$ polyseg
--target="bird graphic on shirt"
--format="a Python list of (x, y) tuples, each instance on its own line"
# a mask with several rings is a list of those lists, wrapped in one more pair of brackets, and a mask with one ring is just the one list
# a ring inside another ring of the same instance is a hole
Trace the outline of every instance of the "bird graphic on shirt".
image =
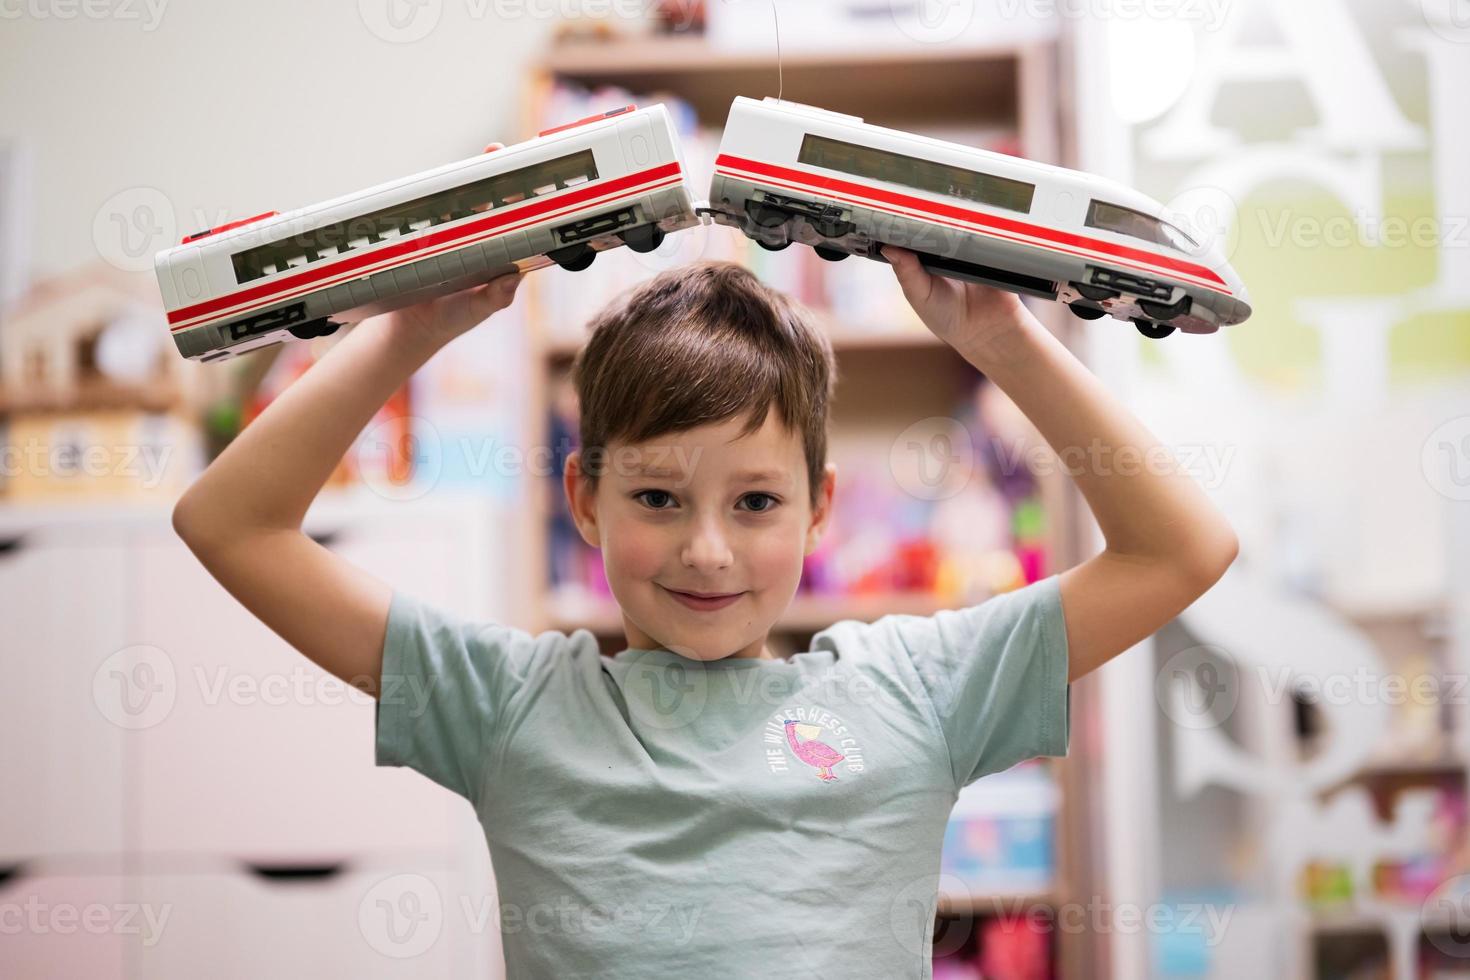
[(825, 781), (833, 781), (838, 778), (831, 772), (831, 768), (844, 759), (845, 755), (814, 737), (822, 731), (820, 726), (804, 724), (788, 719), (785, 723), (785, 732), (789, 746), (800, 760), (818, 769), (818, 777)]

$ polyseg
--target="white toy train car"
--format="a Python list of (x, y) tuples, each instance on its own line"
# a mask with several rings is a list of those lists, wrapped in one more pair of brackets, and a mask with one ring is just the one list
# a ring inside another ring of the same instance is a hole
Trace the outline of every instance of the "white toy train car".
[(1082, 319), (1113, 317), (1133, 321), (1144, 335), (1158, 339), (1175, 330), (1204, 334), (1245, 320), (1251, 312), (1246, 289), (1218, 247), (1185, 232), (1157, 201), (1117, 183), (1058, 167), (863, 123), (860, 118), (784, 101), (736, 97), (724, 128), (707, 208), (717, 222), (737, 227), (765, 248), (776, 251), (798, 240), (832, 261), (854, 253), (883, 261), (877, 247), (888, 243), (913, 250), (930, 271), (1066, 303)]
[(172, 336), (181, 355), (203, 361), (222, 359), (285, 340), (327, 335), (341, 325), (470, 286), (517, 268), (523, 272), (556, 263), (572, 271), (588, 267), (598, 251), (624, 244), (641, 252), (657, 248), (666, 233), (698, 224), (683, 158), (666, 108), (658, 104), (643, 108), (625, 107), (542, 132), (534, 139), (287, 213), (270, 212), (194, 234), (156, 256), (155, 266)]

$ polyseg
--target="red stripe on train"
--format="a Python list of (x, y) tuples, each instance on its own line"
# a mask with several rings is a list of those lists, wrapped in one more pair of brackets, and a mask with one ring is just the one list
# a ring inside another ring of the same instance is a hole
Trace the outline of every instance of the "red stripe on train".
[(1095, 239), (892, 191), (835, 178), (720, 153), (715, 165), (733, 167), (756, 174), (799, 181), (809, 186), (867, 198), (978, 224), (1127, 258), (1160, 268), (1188, 274), (1224, 285), (1224, 280), (1207, 267)]
[(237, 291), (168, 313), (168, 322), (172, 324), (192, 319), (236, 305), (259, 299), (269, 302), (279, 294), (324, 279), (400, 256), (408, 256), (443, 244), (455, 242), (504, 225), (661, 178), (680, 173), (676, 161), (652, 169), (603, 182), (593, 183), (569, 193), (532, 202), (512, 211), (494, 212), (463, 227), (442, 230), (411, 241), (404, 241), (374, 252), (348, 257), (321, 265), (308, 266), (298, 274), (285, 279)]

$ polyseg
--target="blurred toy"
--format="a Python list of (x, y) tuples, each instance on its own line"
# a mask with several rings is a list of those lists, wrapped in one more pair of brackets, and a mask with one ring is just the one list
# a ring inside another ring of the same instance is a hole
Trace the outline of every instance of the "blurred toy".
[(177, 407), (185, 398), (187, 377), (166, 354), (168, 346), (162, 330), (164, 315), (148, 276), (125, 272), (101, 261), (40, 281), (22, 297), (0, 331), (0, 382), (8, 410), (125, 407), (162, 411)]
[(1051, 963), (1051, 935), (1055, 931), (1051, 923), (1039, 915), (990, 918), (981, 925), (980, 944), (980, 964), (982, 976), (989, 980), (1048, 980), (1052, 976)]
[(198, 378), (169, 355), (162, 313), (148, 278), (98, 262), (39, 282), (23, 296), (0, 332), (0, 415), (4, 421), (4, 442), (9, 460), (0, 490), (8, 501), (107, 500), (177, 495), (199, 466), (200, 441), (190, 404), (199, 391)]

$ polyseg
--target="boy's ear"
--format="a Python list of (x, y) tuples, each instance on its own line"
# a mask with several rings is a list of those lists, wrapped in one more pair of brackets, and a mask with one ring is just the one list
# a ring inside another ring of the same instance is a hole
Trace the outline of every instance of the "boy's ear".
[(813, 501), (812, 512), (812, 522), (806, 535), (805, 554), (810, 555), (818, 546), (830, 521), (837, 469), (834, 463), (829, 462), (825, 465), (817, 499)]
[(597, 528), (595, 501), (595, 491), (582, 469), (581, 450), (574, 450), (566, 460), (563, 476), (564, 490), (572, 518), (582, 538), (590, 546), (600, 549), (601, 543)]

